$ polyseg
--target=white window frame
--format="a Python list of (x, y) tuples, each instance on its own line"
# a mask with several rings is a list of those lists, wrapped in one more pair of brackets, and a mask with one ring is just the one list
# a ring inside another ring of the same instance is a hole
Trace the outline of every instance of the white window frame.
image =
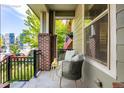
[[(111, 6), (110, 4), (108, 9), (109, 9), (108, 15), (109, 13), (108, 23), (109, 21), (109, 35), (108, 33), (109, 37), (109, 47), (108, 51), (109, 49), (109, 53), (108, 57), (110, 57), (106, 60), (108, 60), (107, 65), (107, 66), (104, 65), (100, 63), (95, 60), (92, 59), (88, 57), (85, 58), (86, 62), (87, 62), (92, 65), (96, 67), (97, 68), (110, 76), (115, 79), (117, 79), (116, 64), (116, 6), (115, 4), (111, 4)], [(98, 20), (99, 16), (98, 18), (95, 18), (88, 26), (84, 27), (84, 29), (90, 25), (90, 24), (94, 23), (94, 21)], [(107, 10), (103, 11), (106, 12), (106, 11)], [(102, 16), (101, 14), (100, 16)], [(104, 13), (103, 14), (104, 16)]]

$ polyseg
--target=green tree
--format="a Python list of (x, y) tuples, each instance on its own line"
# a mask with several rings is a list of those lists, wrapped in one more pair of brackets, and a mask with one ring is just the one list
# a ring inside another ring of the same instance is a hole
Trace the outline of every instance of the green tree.
[(24, 24), (28, 27), (25, 29), (24, 28), (22, 34), (23, 34), (25, 35), (20, 35), (20, 41), (21, 39), (23, 44), (29, 43), (28, 44), (33, 48), (39, 47), (38, 46), (38, 34), (40, 31), (40, 22), (38, 18), (36, 16), (31, 10), (27, 10), (26, 12), (27, 16), (27, 18), (28, 19), (24, 20)]
[(19, 47), (17, 43), (10, 45), (10, 47), (11, 53), (15, 54), (19, 54), (20, 52), (20, 51)]
[(62, 49), (64, 44), (65, 39), (67, 32), (67, 25), (62, 22), (62, 20), (56, 20), (56, 29), (57, 41), (57, 45), (58, 49)]
[(3, 41), (1, 35), (0, 37), (0, 47), (4, 46), (3, 45)]

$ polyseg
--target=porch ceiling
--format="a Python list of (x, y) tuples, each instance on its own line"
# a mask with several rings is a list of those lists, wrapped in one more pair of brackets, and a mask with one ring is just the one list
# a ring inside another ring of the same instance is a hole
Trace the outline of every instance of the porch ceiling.
[[(52, 10), (57, 12), (57, 16), (59, 16), (60, 17), (62, 13), (62, 16), (67, 16), (65, 15), (69, 16), (67, 15), (72, 16), (74, 16), (74, 14), (77, 4), (28, 4), (29, 8), (35, 13), (38, 18), (40, 18), (40, 12), (45, 11), (47, 11)], [(67, 13), (68, 12), (70, 13)]]
[(45, 4), (28, 4), (29, 8), (34, 12), (36, 16), (40, 19), (40, 13), (44, 11), (48, 11), (48, 9)]
[(45, 5), (49, 8), (48, 9), (56, 11), (75, 11), (75, 9), (77, 5), (78, 4), (47, 4)]

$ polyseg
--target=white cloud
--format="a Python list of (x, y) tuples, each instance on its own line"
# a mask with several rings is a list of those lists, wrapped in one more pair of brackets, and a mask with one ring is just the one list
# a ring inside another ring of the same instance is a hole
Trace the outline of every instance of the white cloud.
[(14, 10), (21, 15), (23, 16), (19, 16), (22, 18), (20, 19), (25, 19), (27, 15), (26, 13), (25, 13), (28, 8), (28, 6), (26, 5), (11, 5)]

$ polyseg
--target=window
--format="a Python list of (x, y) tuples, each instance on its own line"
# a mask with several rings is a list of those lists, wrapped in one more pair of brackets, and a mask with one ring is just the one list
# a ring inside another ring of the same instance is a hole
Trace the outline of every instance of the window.
[(86, 4), (85, 7), (85, 26), (92, 21), (99, 15), (107, 9), (107, 4)]
[(97, 60), (97, 62), (99, 62), (107, 66), (107, 64), (109, 53), (109, 41), (108, 43), (109, 39), (108, 37), (109, 33), (109, 23), (108, 19), (109, 17), (107, 5), (103, 4), (104, 5), (99, 5), (95, 4), (97, 5), (85, 5), (85, 50), (86, 48), (85, 52), (86, 56), (87, 56), (95, 60)]

